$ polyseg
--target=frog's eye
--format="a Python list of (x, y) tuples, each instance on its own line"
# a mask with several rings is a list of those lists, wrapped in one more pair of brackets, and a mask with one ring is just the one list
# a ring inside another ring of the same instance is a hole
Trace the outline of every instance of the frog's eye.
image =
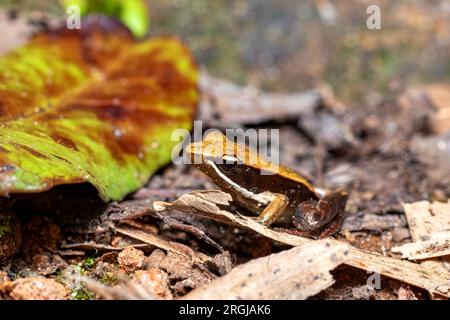
[(221, 159), (220, 163), (217, 163), (217, 167), (224, 173), (229, 175), (238, 173), (237, 172), (239, 167), (239, 160), (236, 158), (228, 156), (226, 156)]
[(225, 173), (230, 174), (234, 173), (237, 167), (237, 163), (223, 163), (218, 165), (219, 169)]

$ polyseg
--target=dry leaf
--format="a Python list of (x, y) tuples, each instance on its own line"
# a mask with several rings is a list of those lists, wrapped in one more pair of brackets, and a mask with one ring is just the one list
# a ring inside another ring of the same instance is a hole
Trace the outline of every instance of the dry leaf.
[(450, 200), (448, 203), (438, 202), (431, 203), (426, 201), (417, 202), (408, 204), (404, 204), (404, 208), (413, 241), (427, 240), (430, 234), (445, 231), (450, 231)]

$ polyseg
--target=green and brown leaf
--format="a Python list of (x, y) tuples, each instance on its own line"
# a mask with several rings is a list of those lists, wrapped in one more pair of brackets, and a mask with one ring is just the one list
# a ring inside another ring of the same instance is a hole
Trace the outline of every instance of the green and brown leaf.
[(171, 148), (178, 142), (171, 141), (171, 132), (177, 128), (190, 129), (197, 105), (199, 95), (197, 87), (197, 68), (188, 50), (175, 38), (165, 37), (136, 42), (128, 30), (110, 20), (99, 19), (85, 23), (80, 30), (63, 29), (35, 36), (29, 43), (0, 59), (0, 196), (12, 193), (42, 192), (56, 185), (89, 182), (95, 186), (104, 200), (118, 200), (141, 186), (156, 169), (170, 161)]

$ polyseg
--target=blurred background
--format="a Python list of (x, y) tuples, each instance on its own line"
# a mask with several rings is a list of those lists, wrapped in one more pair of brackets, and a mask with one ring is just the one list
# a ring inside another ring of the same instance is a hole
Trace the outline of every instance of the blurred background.
[[(194, 53), (199, 63), (205, 66), (211, 74), (242, 84), (252, 84), (267, 90), (284, 91), (297, 91), (324, 84), (331, 85), (336, 96), (351, 105), (376, 104), (396, 95), (405, 88), (418, 84), (450, 81), (450, 1), (446, 0), (376, 0), (333, 1), (329, 0), (302, 1), (294, 0), (213, 0), (153, 0), (147, 2), (150, 19), (149, 35), (174, 34), (182, 37)], [(26, 14), (41, 14), (59, 19), (66, 17), (62, 1), (54, 0), (0, 0), (0, 9), (14, 9)], [(366, 27), (367, 7), (375, 4), (381, 8), (381, 30), (370, 30)]]

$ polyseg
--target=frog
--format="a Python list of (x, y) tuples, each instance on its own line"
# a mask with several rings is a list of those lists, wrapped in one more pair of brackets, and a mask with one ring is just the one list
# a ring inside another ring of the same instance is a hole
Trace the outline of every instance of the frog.
[(205, 174), (223, 191), (231, 195), (233, 207), (242, 209), (251, 214), (257, 216), (256, 220), (267, 227), (274, 225), (292, 225), (296, 228), (279, 228), (301, 236), (316, 239), (322, 239), (333, 235), (339, 231), (345, 214), (345, 209), (348, 197), (348, 192), (341, 188), (333, 191), (321, 188), (316, 188), (300, 173), (269, 160), (247, 146), (228, 139), (222, 132), (214, 130), (207, 133), (201, 141), (188, 144), (185, 149), (186, 156), (190, 164)]

